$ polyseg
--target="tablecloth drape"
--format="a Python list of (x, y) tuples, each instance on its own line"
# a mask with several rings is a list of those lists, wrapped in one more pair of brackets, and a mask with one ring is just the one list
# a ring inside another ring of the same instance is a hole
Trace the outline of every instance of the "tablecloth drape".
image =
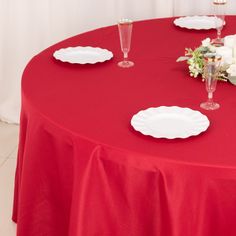
[[(16, 175), (13, 220), (18, 223), (17, 236), (39, 236), (43, 235), (58, 236), (93, 236), (97, 235), (138, 236), (193, 236), (223, 236), (234, 236), (236, 232), (234, 225), (236, 214), (236, 163), (234, 141), (236, 137), (236, 130), (235, 126), (236, 112), (235, 86), (223, 82), (219, 83), (214, 98), (222, 105), (218, 111), (200, 111), (208, 116), (211, 124), (207, 131), (195, 137), (171, 140), (151, 138), (134, 131), (130, 124), (131, 117), (140, 110), (150, 107), (165, 105), (170, 106), (175, 105), (200, 110), (199, 105), (207, 97), (204, 85), (200, 79), (189, 78), (187, 65), (183, 63), (176, 63), (176, 58), (184, 53), (184, 47), (197, 47), (204, 38), (216, 36), (215, 30), (205, 31), (197, 31), (178, 28), (173, 25), (173, 18), (134, 22), (132, 45), (130, 57), (135, 63), (134, 67), (126, 70), (118, 67), (117, 62), (122, 58), (116, 26), (103, 28), (70, 38), (51, 47), (34, 57), (25, 69), (22, 82), (22, 104), (20, 142)], [(78, 45), (85, 46), (97, 46), (109, 49), (114, 53), (114, 59), (93, 65), (73, 65), (56, 61), (51, 54), (59, 48)], [(228, 16), (226, 25), (223, 31), (224, 35), (235, 33), (235, 17)]]

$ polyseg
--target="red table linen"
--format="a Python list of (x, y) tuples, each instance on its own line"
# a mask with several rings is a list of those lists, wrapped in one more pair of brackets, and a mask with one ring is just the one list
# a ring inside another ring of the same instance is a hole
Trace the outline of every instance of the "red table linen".
[[(215, 99), (222, 106), (217, 111), (205, 111), (200, 109), (199, 104), (206, 100), (207, 94), (201, 79), (194, 79), (189, 77), (187, 65), (183, 63), (176, 63), (176, 59), (183, 54), (185, 47), (197, 47), (205, 37), (215, 38), (217, 30), (199, 31), (178, 28), (173, 23), (173, 18), (134, 22), (130, 59), (136, 64), (133, 68), (123, 69), (118, 67), (116, 63), (122, 59), (117, 26), (103, 28), (73, 37), (50, 47), (34, 57), (27, 66), (24, 72), (22, 82), (22, 108), (20, 126), (20, 139), (15, 184), (13, 219), (17, 224), (17, 236), (24, 236), (236, 236), (235, 222), (236, 216), (236, 149), (234, 145), (236, 138), (236, 87), (228, 83), (220, 82), (215, 93)], [(195, 137), (171, 140), (151, 138), (134, 131), (130, 124), (131, 117), (140, 110), (150, 107), (157, 107), (161, 105), (187, 107), (198, 110), (209, 117), (210, 126), (207, 131)], [(55, 50), (71, 46), (89, 46), (106, 48), (114, 53), (114, 58), (109, 61), (92, 65), (73, 65), (55, 60), (52, 56)], [(222, 33), (227, 35), (236, 33), (236, 16), (227, 16), (226, 25)]]

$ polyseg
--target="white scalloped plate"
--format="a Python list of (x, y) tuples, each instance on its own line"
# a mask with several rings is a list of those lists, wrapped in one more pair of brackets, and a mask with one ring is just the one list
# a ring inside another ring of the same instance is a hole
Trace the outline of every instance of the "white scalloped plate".
[(140, 111), (131, 118), (131, 124), (135, 130), (140, 132), (145, 135), (149, 135), (155, 138), (165, 138), (169, 139), (180, 138), (187, 138), (191, 136), (196, 136), (202, 132), (206, 131), (210, 123), (207, 117), (198, 111), (189, 108), (185, 108), (174, 106), (166, 107), (168, 106), (161, 106), (154, 108), (152, 107), (145, 110)]
[[(222, 20), (218, 18), (217, 19), (213, 16), (187, 16), (185, 17), (181, 17), (174, 20), (174, 24), (182, 28), (192, 29), (199, 30), (204, 30), (215, 29), (216, 27), (216, 25), (220, 25), (222, 24)], [(225, 25), (225, 22), (224, 23)]]
[(103, 62), (107, 60), (109, 60), (113, 57), (113, 53), (107, 50), (108, 49), (104, 49), (97, 47), (93, 47), (87, 46), (85, 47), (79, 46), (75, 47), (73, 47), (63, 48), (58, 50), (54, 52), (53, 56), (58, 60), (62, 61), (63, 62), (68, 62), (74, 64), (94, 64), (98, 62)]

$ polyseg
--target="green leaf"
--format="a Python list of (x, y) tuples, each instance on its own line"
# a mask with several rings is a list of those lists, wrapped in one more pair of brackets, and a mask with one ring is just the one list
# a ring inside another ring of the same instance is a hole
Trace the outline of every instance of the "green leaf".
[(236, 76), (229, 76), (228, 79), (232, 84), (236, 85)]
[(185, 61), (189, 59), (189, 57), (183, 56), (179, 57), (176, 61), (177, 62)]
[(200, 46), (197, 50), (201, 53), (206, 53), (210, 50), (206, 47), (201, 46), (201, 48)]

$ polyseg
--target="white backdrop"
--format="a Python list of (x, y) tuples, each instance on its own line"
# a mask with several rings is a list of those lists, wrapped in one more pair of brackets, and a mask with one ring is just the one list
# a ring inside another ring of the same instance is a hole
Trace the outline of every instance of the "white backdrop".
[[(208, 14), (212, 13), (212, 0), (115, 0), (19, 0), (0, 0), (1, 4), (0, 9), (0, 23), (1, 21), (0, 33), (0, 119), (8, 122), (19, 123), (20, 103), (20, 86), (21, 76), (24, 68), (31, 57), (47, 47), (70, 36), (92, 29), (103, 26), (115, 24), (119, 18), (127, 17), (136, 20), (172, 16), (202, 14)], [(235, 0), (228, 0), (227, 14), (236, 14), (236, 5)]]

